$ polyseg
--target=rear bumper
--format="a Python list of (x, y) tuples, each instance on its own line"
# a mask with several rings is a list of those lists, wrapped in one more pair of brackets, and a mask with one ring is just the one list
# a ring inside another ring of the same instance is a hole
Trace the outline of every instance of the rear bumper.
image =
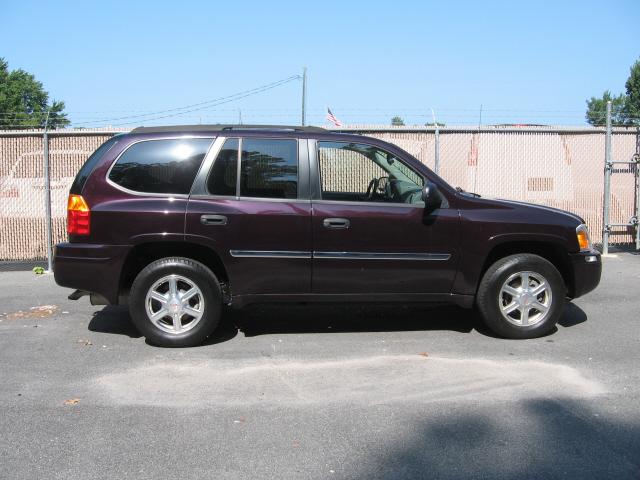
[(111, 304), (117, 304), (118, 302), (120, 276), (124, 260), (130, 247), (126, 246), (74, 243), (59, 243), (55, 248), (53, 268), (55, 281), (59, 286), (87, 291), (102, 296)]
[(602, 269), (602, 265), (600, 252), (593, 250), (586, 252), (582, 252), (569, 255), (571, 268), (573, 277), (573, 287), (569, 294), (570, 298), (577, 298), (595, 289), (598, 285), (600, 281)]

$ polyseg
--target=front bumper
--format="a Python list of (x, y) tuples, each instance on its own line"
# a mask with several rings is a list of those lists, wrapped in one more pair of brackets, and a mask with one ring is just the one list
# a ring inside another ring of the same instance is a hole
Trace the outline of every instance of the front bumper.
[(571, 271), (573, 278), (573, 286), (568, 295), (572, 298), (577, 298), (593, 290), (598, 286), (601, 277), (602, 267), (601, 254), (596, 249), (584, 252), (569, 254)]
[(120, 275), (124, 261), (130, 247), (126, 246), (74, 243), (61, 243), (56, 245), (55, 249), (53, 267), (55, 281), (58, 285), (69, 288), (87, 291), (102, 296), (111, 304), (118, 304)]

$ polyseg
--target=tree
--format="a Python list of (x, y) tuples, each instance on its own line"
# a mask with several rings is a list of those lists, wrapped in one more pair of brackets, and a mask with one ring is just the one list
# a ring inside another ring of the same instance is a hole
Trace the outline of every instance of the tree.
[(625, 84), (626, 94), (621, 94), (614, 97), (609, 90), (605, 91), (601, 98), (591, 97), (587, 102), (586, 121), (592, 125), (604, 125), (606, 122), (606, 107), (607, 101), (612, 101), (612, 125), (623, 126), (640, 125), (640, 60), (637, 60), (632, 66), (630, 70), (630, 74)]
[(601, 98), (593, 97), (587, 101), (587, 107), (586, 118), (588, 123), (595, 126), (601, 126), (606, 124), (606, 105), (608, 101), (612, 101), (612, 125), (616, 125), (619, 126), (627, 124), (626, 107), (626, 95), (622, 94), (615, 97), (612, 96), (610, 91), (606, 90)]
[(41, 82), (37, 81), (33, 75), (21, 69), (9, 71), (7, 62), (0, 57), (0, 129), (40, 128), (44, 128), (47, 117), (47, 112), (49, 112), (48, 128), (64, 127), (70, 123), (64, 112), (64, 102), (53, 100), (49, 103), (49, 93), (45, 91)]
[(399, 116), (394, 116), (391, 120), (391, 125), (394, 126), (404, 126), (405, 124), (403, 119)]
[(631, 68), (630, 75), (625, 84), (627, 97), (626, 112), (631, 122), (636, 125), (640, 124), (640, 60), (637, 60)]

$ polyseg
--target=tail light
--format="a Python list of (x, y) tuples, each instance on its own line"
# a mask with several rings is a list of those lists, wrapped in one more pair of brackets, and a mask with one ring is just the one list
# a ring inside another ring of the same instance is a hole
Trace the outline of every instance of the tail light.
[(88, 235), (90, 232), (90, 209), (88, 205), (81, 195), (71, 194), (68, 199), (67, 220), (67, 233), (70, 235)]

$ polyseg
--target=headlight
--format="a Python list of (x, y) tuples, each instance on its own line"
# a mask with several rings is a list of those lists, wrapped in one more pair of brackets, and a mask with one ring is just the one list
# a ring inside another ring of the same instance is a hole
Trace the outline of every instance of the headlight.
[(589, 237), (588, 228), (585, 224), (580, 224), (576, 229), (576, 235), (579, 246), (581, 251), (587, 251), (591, 250), (591, 242)]

